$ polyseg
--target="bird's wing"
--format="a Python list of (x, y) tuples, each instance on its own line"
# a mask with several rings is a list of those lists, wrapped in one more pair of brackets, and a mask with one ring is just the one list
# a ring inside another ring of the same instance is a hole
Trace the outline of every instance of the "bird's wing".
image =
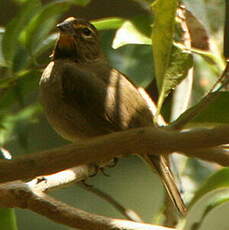
[(66, 64), (63, 68), (63, 72), (61, 76), (62, 94), (64, 102), (82, 114), (86, 120), (88, 120), (89, 125), (96, 130), (100, 130), (101, 134), (105, 134), (111, 132), (119, 130), (120, 128), (116, 122), (114, 125), (114, 119), (110, 119), (108, 115), (109, 107), (107, 103), (107, 97), (106, 82), (96, 76), (93, 72), (84, 70), (77, 67), (77, 65), (71, 64)]
[(62, 76), (62, 88), (64, 101), (83, 113), (90, 123), (96, 122), (102, 126), (106, 127), (111, 132), (134, 127), (141, 127), (152, 123), (152, 116), (145, 102), (134, 85), (127, 80), (121, 73), (114, 69), (107, 69), (101, 72), (97, 71), (94, 72), (81, 69), (76, 66), (78, 65), (70, 64), (65, 64)]

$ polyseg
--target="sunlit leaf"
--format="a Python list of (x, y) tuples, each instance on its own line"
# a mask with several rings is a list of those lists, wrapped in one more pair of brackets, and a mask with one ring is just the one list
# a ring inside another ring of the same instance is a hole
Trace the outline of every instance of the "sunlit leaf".
[(126, 20), (118, 30), (116, 33), (113, 43), (113, 48), (118, 48), (125, 45), (132, 44), (138, 44), (151, 45), (151, 41), (150, 37), (151, 31), (152, 18), (149, 16), (139, 16), (135, 17), (130, 20)]
[(118, 29), (116, 28), (118, 28), (123, 24), (124, 20), (125, 19), (120, 18), (116, 18), (112, 17), (113, 18), (107, 18), (95, 20), (91, 21), (92, 24), (99, 30)]
[(154, 20), (152, 34), (152, 48), (154, 59), (154, 64), (155, 68), (157, 85), (159, 90), (161, 91), (165, 73), (170, 63), (172, 49), (174, 32), (175, 18), (177, 6), (177, 0), (169, 0), (171, 1), (163, 0), (155, 0), (152, 5), (152, 11), (154, 15)]
[(218, 75), (223, 71), (225, 64), (224, 60), (220, 57), (219, 56), (215, 56), (214, 54), (210, 52), (192, 48), (192, 50), (191, 48), (192, 53), (196, 54), (202, 57), (210, 66), (211, 68), (212, 66), (213, 71)]
[(120, 29), (117, 32), (113, 41), (112, 47), (115, 49), (128, 44), (151, 44), (151, 39), (139, 31), (134, 24), (130, 21), (125, 21), (127, 22), (124, 22)]
[(28, 1), (24, 4), (21, 7), (20, 13), (6, 26), (5, 31), (3, 38), (2, 45), (2, 49), (5, 60), (8, 65), (11, 65), (13, 61), (14, 56), (17, 50), (18, 42), (18, 40), (20, 33), (24, 27), (28, 24), (35, 13), (39, 10), (41, 5), (39, 0), (31, 0), (29, 1)]
[[(225, 215), (225, 211), (229, 209), (229, 187), (225, 187), (227, 188), (222, 188), (216, 189), (210, 192), (209, 192), (202, 197), (193, 205), (189, 211), (185, 221), (186, 221), (185, 227), (182, 229), (187, 230), (197, 230), (210, 229), (208, 225), (209, 221), (205, 221), (211, 213), (212, 212), (223, 205), (224, 205), (224, 209), (221, 211), (221, 215), (213, 217), (215, 226), (211, 229), (222, 229), (219, 224), (222, 220), (222, 215), (226, 216)], [(224, 222), (226, 219), (228, 225), (229, 220), (224, 218)], [(215, 228), (217, 226), (220, 228)]]
[(193, 61), (192, 56), (190, 52), (184, 49), (179, 48), (179, 47), (174, 45), (172, 49), (171, 57), (170, 59), (170, 63), (164, 74), (162, 83), (161, 88), (161, 90), (158, 103), (158, 109), (157, 113), (159, 114), (161, 108), (163, 104), (165, 98), (167, 97), (171, 90), (172, 90), (186, 77), (189, 70), (192, 66), (193, 65)]

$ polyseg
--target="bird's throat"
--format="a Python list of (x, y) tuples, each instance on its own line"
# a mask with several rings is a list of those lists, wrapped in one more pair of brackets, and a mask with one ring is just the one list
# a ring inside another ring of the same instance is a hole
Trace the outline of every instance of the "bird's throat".
[(65, 58), (77, 60), (79, 57), (76, 47), (75, 40), (73, 36), (66, 34), (60, 34), (60, 36), (58, 40), (52, 56), (54, 60), (57, 59), (63, 59)]
[(98, 42), (89, 42), (78, 39), (70, 35), (62, 33), (60, 33), (60, 35), (53, 52), (51, 56), (53, 60), (60, 59), (69, 59), (75, 62), (80, 63), (90, 63), (95, 62), (99, 60), (105, 60), (104, 57), (103, 53), (101, 52), (100, 48), (97, 43)]

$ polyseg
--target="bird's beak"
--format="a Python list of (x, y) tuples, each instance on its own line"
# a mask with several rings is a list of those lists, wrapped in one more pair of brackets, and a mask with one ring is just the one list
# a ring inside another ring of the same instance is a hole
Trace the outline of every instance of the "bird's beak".
[(56, 25), (56, 27), (61, 31), (59, 32), (67, 33), (71, 33), (72, 29), (71, 23), (67, 22), (69, 21), (65, 21)]

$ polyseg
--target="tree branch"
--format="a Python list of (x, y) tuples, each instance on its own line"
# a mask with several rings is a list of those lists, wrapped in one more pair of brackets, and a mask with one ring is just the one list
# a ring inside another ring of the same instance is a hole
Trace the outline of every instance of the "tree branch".
[(52, 220), (59, 223), (64, 224), (70, 227), (77, 228), (84, 230), (115, 230), (113, 229), (122, 230), (172, 230), (172, 228), (168, 228), (160, 226), (138, 223), (130, 221), (109, 218), (89, 213), (70, 206), (62, 202), (58, 201), (47, 195), (42, 192), (37, 192), (26, 184), (19, 182), (11, 182), (6, 184), (2, 184), (0, 187), (0, 206), (7, 207), (16, 207), (30, 210), (47, 217)]
[(39, 176), (53, 173), (79, 165), (108, 160), (121, 155), (124, 156), (128, 154), (147, 154), (151, 153), (156, 154), (166, 154), (174, 152), (182, 152), (187, 153), (193, 151), (189, 156), (196, 157), (201, 157), (202, 159), (216, 162), (225, 166), (229, 166), (229, 159), (228, 154), (223, 154), (223, 160), (216, 155), (210, 156), (206, 153), (200, 156), (200, 154), (196, 154), (195, 150), (214, 147), (220, 145), (229, 143), (229, 125), (213, 127), (211, 128), (206, 128), (181, 131), (171, 131), (161, 128), (147, 127), (118, 132), (95, 138), (82, 142), (69, 145), (59, 148), (42, 152), (19, 157), (13, 160), (0, 160), (0, 183), (21, 179), (30, 179)]
[(80, 182), (87, 179), (90, 175), (94, 174), (96, 171), (95, 167), (86, 165), (81, 165), (79, 166), (61, 171), (54, 174), (38, 177), (26, 183), (32, 190), (39, 192), (47, 192), (51, 190), (66, 186), (72, 183), (75, 183)]

